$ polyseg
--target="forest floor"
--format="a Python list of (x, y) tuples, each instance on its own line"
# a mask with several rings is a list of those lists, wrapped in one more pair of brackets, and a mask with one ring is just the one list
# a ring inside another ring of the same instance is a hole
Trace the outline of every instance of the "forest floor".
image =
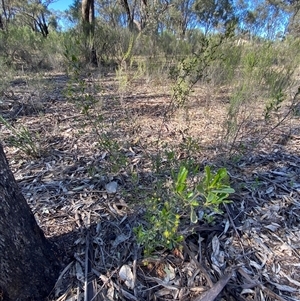
[[(277, 125), (277, 121), (286, 114), (289, 104), (284, 104), (276, 116), (267, 123), (263, 117), (264, 104), (256, 103), (243, 108), (240, 116), (244, 118), (237, 136), (230, 136), (226, 131), (226, 125), (230, 90), (225, 87), (214, 90), (208, 85), (197, 85), (186, 107), (179, 109), (167, 118), (170, 109), (171, 87), (158, 80), (133, 79), (121, 88), (113, 74), (93, 74), (80, 82), (72, 81), (64, 74), (49, 74), (39, 77), (20, 77), (11, 82), (0, 103), (0, 113), (14, 128), (1, 125), (0, 137), (12, 170), (40, 226), (47, 237), (57, 244), (64, 267), (49, 300), (203, 300), (300, 300), (300, 120), (296, 113)], [(151, 257), (144, 258), (135, 238), (133, 228), (145, 222), (143, 215), (147, 199), (151, 198), (171, 180), (171, 170), (178, 170), (178, 161), (197, 166), (201, 174), (206, 164), (215, 168), (226, 167), (235, 193), (230, 196), (230, 201), (223, 209), (224, 213), (214, 216), (214, 222), (208, 224), (201, 220), (193, 226), (184, 215), (180, 231), (184, 236), (183, 249), (156, 250)], [(87, 102), (91, 104), (91, 109), (85, 112)]]

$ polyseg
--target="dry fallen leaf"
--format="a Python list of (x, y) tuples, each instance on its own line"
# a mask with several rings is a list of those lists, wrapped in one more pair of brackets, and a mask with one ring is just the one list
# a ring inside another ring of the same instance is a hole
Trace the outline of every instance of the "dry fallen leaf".
[(114, 181), (107, 183), (105, 186), (105, 188), (108, 194), (113, 194), (117, 192), (118, 183), (115, 181)]
[(122, 281), (124, 281), (125, 284), (128, 288), (133, 289), (134, 287), (134, 279), (133, 274), (131, 269), (128, 265), (124, 265), (120, 268), (119, 272), (119, 276)]

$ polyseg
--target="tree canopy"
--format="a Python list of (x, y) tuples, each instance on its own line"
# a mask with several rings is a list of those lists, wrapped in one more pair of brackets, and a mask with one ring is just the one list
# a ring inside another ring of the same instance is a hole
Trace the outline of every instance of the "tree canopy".
[[(182, 38), (186, 37), (187, 31), (196, 28), (202, 30), (206, 33), (220, 31), (231, 21), (236, 22), (236, 33), (247, 33), (253, 36), (258, 35), (273, 38), (277, 35), (290, 34), (297, 35), (299, 30), (299, 11), (300, 5), (299, 1), (271, 0), (248, 1), (242, 0), (186, 0), (182, 1), (152, 0), (144, 0), (132, 1), (128, 0), (112, 1), (94, 0), (95, 14), (97, 23), (103, 23), (114, 28), (128, 28), (132, 31), (148, 30), (153, 33), (160, 34), (165, 31), (171, 32)], [(75, 0), (63, 16), (58, 16), (57, 12), (49, 10), (49, 6), (53, 0), (29, 0), (25, 1), (15, 0), (2, 0), (0, 8), (0, 28), (5, 31), (11, 23), (20, 26), (26, 26), (46, 37), (49, 32), (49, 25), (54, 30), (58, 29), (56, 18), (62, 18), (62, 22), (70, 21), (73, 27), (80, 24), (81, 16), (81, 0)]]

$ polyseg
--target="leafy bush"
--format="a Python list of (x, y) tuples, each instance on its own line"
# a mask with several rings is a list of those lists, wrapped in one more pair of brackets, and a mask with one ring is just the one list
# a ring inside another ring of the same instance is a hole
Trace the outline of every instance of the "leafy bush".
[(179, 232), (180, 223), (183, 216), (185, 216), (188, 208), (191, 223), (197, 223), (201, 218), (196, 214), (196, 209), (200, 209), (204, 212), (203, 219), (208, 222), (213, 222), (213, 214), (222, 214), (221, 205), (229, 202), (228, 196), (235, 191), (229, 186), (227, 170), (224, 168), (219, 169), (216, 173), (212, 173), (209, 166), (205, 166), (205, 173), (203, 179), (198, 183), (191, 187), (188, 182), (188, 171), (185, 166), (181, 166), (176, 179), (174, 179), (173, 188), (169, 191), (163, 193), (161, 197), (155, 196), (147, 200), (146, 218), (147, 225), (140, 225), (134, 229), (136, 236), (137, 242), (144, 247), (144, 251), (146, 256), (151, 254), (156, 248), (165, 248), (170, 249), (179, 246), (183, 239), (183, 237)]
[(71, 33), (51, 31), (46, 39), (41, 34), (34, 32), (27, 26), (22, 26), (10, 25), (7, 31), (0, 31), (0, 57), (5, 64), (11, 68), (14, 67), (17, 69), (38, 71), (41, 69), (60, 69), (63, 64), (63, 52), (65, 43), (70, 43), (71, 37)]
[(231, 85), (235, 78), (239, 70), (243, 51), (243, 46), (239, 46), (234, 39), (229, 39), (221, 45), (222, 46), (216, 50), (219, 52), (218, 60), (217, 58), (208, 68), (207, 75), (208, 73), (208, 80), (212, 89), (219, 87), (223, 85)]
[[(289, 98), (290, 89), (294, 84), (294, 77), (295, 69), (299, 60), (299, 56), (294, 47), (288, 46), (289, 42), (279, 44), (271, 41), (261, 41), (250, 44), (243, 48), (239, 66), (232, 80), (232, 90), (228, 112), (228, 117), (226, 126), (227, 130), (226, 136), (229, 142), (233, 145), (243, 133), (245, 125), (259, 117), (253, 113), (252, 108), (260, 104), (264, 104), (264, 109), (261, 113), (261, 116), (268, 120), (276, 113), (280, 110), (282, 103)], [(283, 58), (283, 49), (285, 49), (286, 52)]]

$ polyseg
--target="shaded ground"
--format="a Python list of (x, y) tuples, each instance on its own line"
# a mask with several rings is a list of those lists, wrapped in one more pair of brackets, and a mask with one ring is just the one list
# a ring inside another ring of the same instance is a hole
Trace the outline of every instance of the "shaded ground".
[[(50, 74), (33, 85), (29, 80), (22, 78), (12, 82), (11, 89), (4, 95), (0, 108), (0, 113), (17, 129), (24, 124), (32, 134), (38, 158), (31, 158), (23, 154), (9, 138), (12, 131), (1, 125), (1, 137), (14, 174), (43, 231), (67, 253), (64, 257), (66, 265), (50, 300), (93, 300), (119, 300), (300, 300), (300, 280), (300, 126), (299, 117), (293, 115), (269, 133), (274, 124), (265, 122), (263, 118), (263, 104), (248, 105), (242, 115), (244, 119), (239, 136), (226, 135), (226, 123), (229, 93), (225, 88), (212, 92), (209, 86), (197, 86), (187, 109), (178, 109), (170, 119), (165, 118), (170, 108), (170, 91), (167, 85), (153, 85), (140, 81), (133, 81), (123, 90), (119, 89), (112, 75), (96, 75), (86, 82), (84, 93), (80, 93), (73, 82), (71, 86), (75, 89), (68, 101), (67, 77), (62, 74), (54, 75)], [(171, 251), (159, 250), (150, 258), (144, 259), (134, 237), (133, 228), (143, 222), (144, 201), (154, 194), (156, 183), (167, 181), (175, 161), (184, 161), (199, 166), (200, 173), (206, 164), (216, 167), (225, 166), (229, 171), (232, 185), (236, 192), (224, 209), (224, 215), (215, 217), (215, 224), (206, 224), (202, 221), (193, 226), (186, 222), (180, 230), (185, 238), (183, 249)], [(81, 113), (84, 104), (90, 100), (86, 95), (93, 95), (97, 101), (90, 113), (91, 119)], [(268, 135), (256, 148), (251, 149), (264, 135)], [(287, 107), (283, 107), (277, 118), (286, 114)], [(172, 150), (174, 159), (167, 159)]]

